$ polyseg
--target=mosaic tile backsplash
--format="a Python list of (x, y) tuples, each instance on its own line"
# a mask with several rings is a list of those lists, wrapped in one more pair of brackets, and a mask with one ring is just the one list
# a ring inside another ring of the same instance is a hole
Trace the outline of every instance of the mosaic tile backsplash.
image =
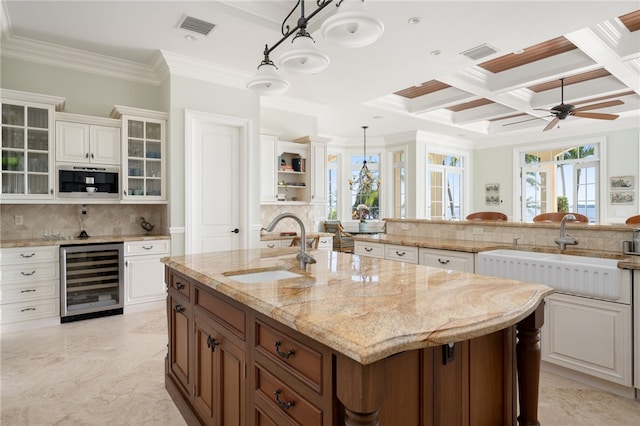
[[(43, 238), (52, 234), (58, 235), (63, 239), (78, 236), (82, 228), (91, 236), (145, 235), (146, 231), (140, 226), (142, 216), (155, 227), (149, 234), (154, 235), (167, 235), (167, 205), (112, 205), (90, 204), (86, 205), (87, 215), (82, 215), (83, 204), (32, 204), (28, 205), (14, 204), (2, 204), (0, 208), (0, 239), (5, 240), (34, 239)], [(15, 224), (21, 220), (23, 224)]]

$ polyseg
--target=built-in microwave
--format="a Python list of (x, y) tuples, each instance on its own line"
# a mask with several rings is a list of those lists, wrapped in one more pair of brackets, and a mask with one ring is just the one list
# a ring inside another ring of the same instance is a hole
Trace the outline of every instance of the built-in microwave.
[(71, 166), (57, 166), (58, 178), (58, 197), (61, 198), (119, 198), (119, 168)]

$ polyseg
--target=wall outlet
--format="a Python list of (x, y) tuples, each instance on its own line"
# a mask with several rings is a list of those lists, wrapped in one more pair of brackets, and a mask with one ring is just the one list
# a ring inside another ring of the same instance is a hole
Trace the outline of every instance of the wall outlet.
[(130, 223), (136, 223), (136, 219), (138, 217), (134, 214), (130, 214)]
[(23, 225), (24, 223), (23, 216), (21, 215), (16, 215), (14, 218), (15, 224), (16, 226)]
[(483, 228), (481, 227), (474, 227), (473, 230), (473, 235), (482, 235), (483, 233)]
[(401, 230), (408, 230), (409, 228), (409, 224), (401, 224)]

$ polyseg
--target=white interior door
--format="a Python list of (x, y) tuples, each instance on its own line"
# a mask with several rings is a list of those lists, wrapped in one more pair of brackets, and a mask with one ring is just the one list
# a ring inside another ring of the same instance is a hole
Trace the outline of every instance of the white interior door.
[(216, 115), (187, 111), (185, 119), (186, 133), (186, 179), (185, 210), (186, 250), (187, 254), (238, 249), (243, 247), (242, 229), (243, 221), (241, 214), (241, 190), (242, 176), (240, 162), (240, 154), (245, 138), (246, 130), (243, 126)]

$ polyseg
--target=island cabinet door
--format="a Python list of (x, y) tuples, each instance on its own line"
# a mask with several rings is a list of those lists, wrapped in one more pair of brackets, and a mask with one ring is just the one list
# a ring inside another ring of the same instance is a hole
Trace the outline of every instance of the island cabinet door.
[(168, 356), (170, 374), (178, 387), (188, 399), (192, 394), (191, 377), (192, 351), (192, 323), (193, 319), (190, 305), (184, 301), (181, 297), (175, 297), (170, 291), (168, 299), (168, 311), (170, 342)]
[(207, 320), (195, 313), (195, 375), (194, 406), (203, 424), (221, 426), (240, 426), (245, 424), (245, 354), (238, 346), (234, 344), (229, 336), (220, 332), (221, 327), (211, 320)]

